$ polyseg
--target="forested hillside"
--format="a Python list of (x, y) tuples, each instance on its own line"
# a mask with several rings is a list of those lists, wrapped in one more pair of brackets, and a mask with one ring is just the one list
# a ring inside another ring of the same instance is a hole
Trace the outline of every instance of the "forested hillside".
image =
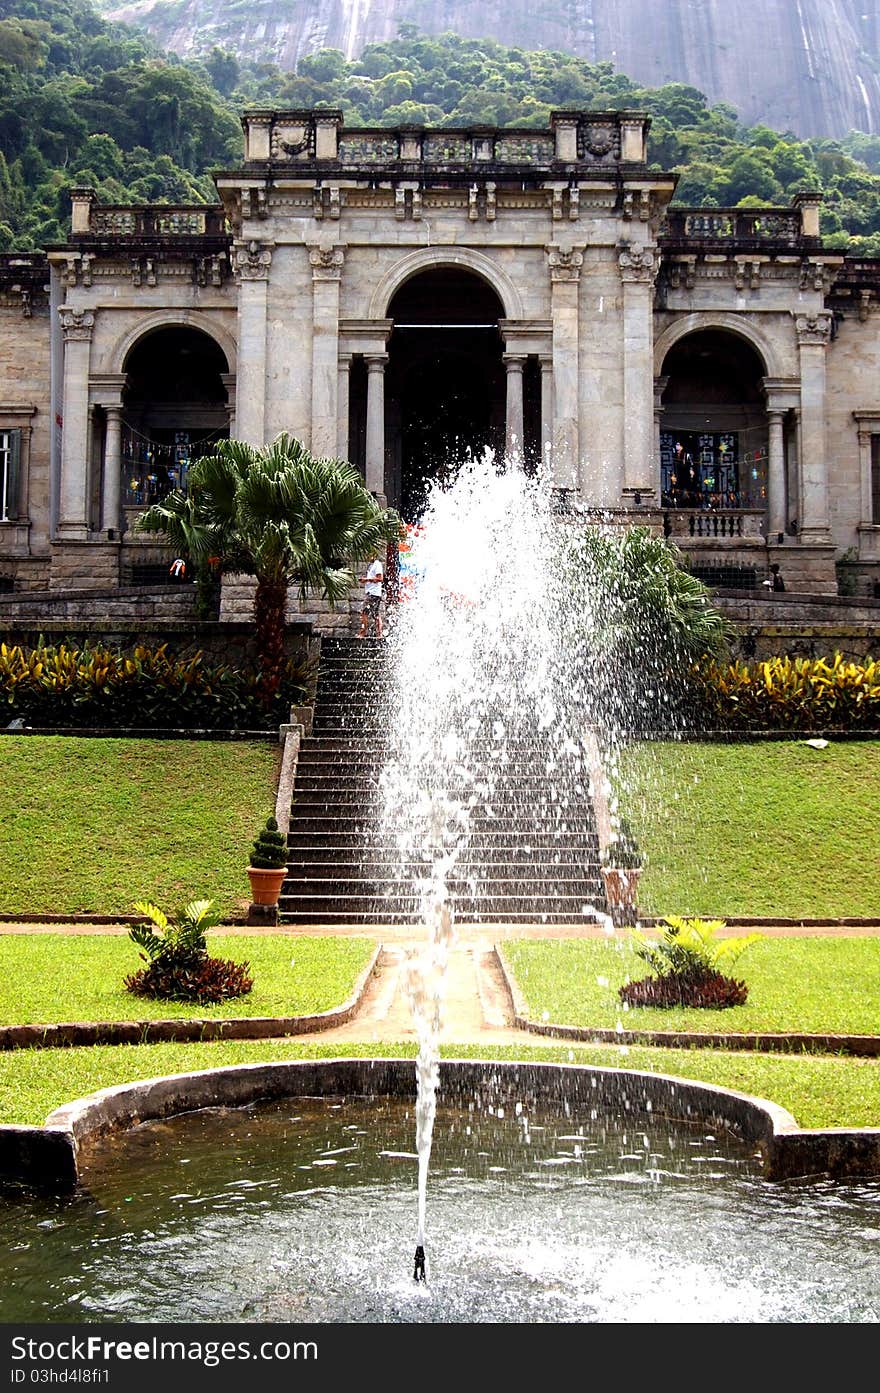
[(552, 108), (641, 108), (654, 115), (649, 156), (655, 165), (680, 172), (677, 203), (725, 206), (746, 202), (786, 203), (800, 190), (821, 188), (827, 196), (822, 225), (831, 246), (880, 255), (880, 137), (853, 134), (842, 141), (819, 139), (801, 141), (763, 126), (743, 127), (730, 106), (710, 104), (697, 89), (675, 83), (654, 89), (641, 87), (606, 63), (591, 64), (565, 53), (531, 52), (449, 34), (431, 39), (408, 29), (393, 42), (372, 45), (350, 63), (339, 50), (322, 50), (302, 59), (295, 75), (270, 64), (245, 63), (217, 48), (197, 63), (162, 54), (142, 33), (103, 20), (86, 0), (0, 0), (0, 250), (36, 248), (66, 238), (70, 187), (91, 183), (105, 202), (214, 200), (210, 170), (233, 167), (241, 157), (240, 110), (247, 105), (304, 107), (321, 104), (341, 107), (348, 124), (451, 124), (544, 125)]

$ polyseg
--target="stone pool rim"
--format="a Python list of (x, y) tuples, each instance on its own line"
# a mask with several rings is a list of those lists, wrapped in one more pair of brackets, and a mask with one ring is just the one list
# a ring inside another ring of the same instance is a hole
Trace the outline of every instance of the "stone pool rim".
[[(593, 1105), (626, 1110), (634, 1119), (659, 1116), (684, 1122), (727, 1128), (759, 1150), (765, 1179), (853, 1179), (880, 1175), (880, 1129), (800, 1129), (791, 1114), (770, 1100), (672, 1075), (609, 1067), (561, 1063), (442, 1060), (438, 1098), (451, 1104), (478, 1096), (487, 1104), (500, 1096), (546, 1103)], [(72, 1193), (82, 1181), (90, 1141), (105, 1134), (203, 1108), (236, 1107), (286, 1097), (408, 1097), (415, 1101), (415, 1062), (408, 1058), (340, 1058), (248, 1063), (139, 1080), (99, 1090), (54, 1109), (42, 1127), (0, 1125), (0, 1180), (58, 1193)]]

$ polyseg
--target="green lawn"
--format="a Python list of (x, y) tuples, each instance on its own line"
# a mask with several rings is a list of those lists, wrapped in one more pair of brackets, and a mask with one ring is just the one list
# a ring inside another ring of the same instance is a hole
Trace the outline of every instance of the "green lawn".
[(616, 990), (628, 977), (641, 978), (650, 974), (647, 966), (634, 953), (623, 930), (614, 941), (586, 940), (520, 941), (503, 944), (503, 952), (526, 1000), (530, 1019), (577, 1026), (611, 1028), (744, 1032), (787, 1032), (880, 1035), (880, 937), (766, 938), (749, 948), (732, 969), (731, 975), (748, 983), (750, 996), (743, 1006), (717, 1010), (644, 1008), (624, 1009)]
[(271, 743), (49, 736), (4, 736), (0, 742), (0, 783), (4, 795), (0, 818), (0, 912), (19, 914), (91, 912), (131, 913), (133, 900), (147, 898), (167, 909), (193, 898), (213, 898), (224, 915), (247, 905), (250, 894), (245, 870), (251, 841), (274, 806), (279, 747)]
[[(604, 1046), (571, 1048), (564, 1046), (531, 1047), (518, 1045), (491, 1051), (491, 1059), (532, 1062), (559, 1061), (654, 1071), (724, 1086), (775, 1102), (788, 1109), (803, 1127), (859, 1127), (880, 1125), (880, 1066), (877, 1061), (837, 1057), (798, 1057), (702, 1050), (681, 1050)], [(0, 1054), (0, 1122), (39, 1126), (53, 1108), (98, 1089), (120, 1083), (166, 1074), (243, 1063), (284, 1059), (360, 1057), (414, 1057), (416, 1045), (337, 1044), (241, 1041), (200, 1044), (165, 1044), (24, 1051)], [(441, 1051), (447, 1059), (487, 1059), (485, 1048), (452, 1045)]]
[(627, 810), (647, 861), (639, 892), (639, 907), (644, 913), (744, 916), (819, 917), (880, 916), (880, 742), (838, 740), (818, 751), (797, 740), (720, 744), (650, 742), (624, 750), (614, 779), (622, 809)]
[(376, 945), (370, 940), (357, 938), (302, 938), (281, 935), (227, 936), (211, 933), (207, 941), (212, 955), (250, 962), (255, 987), (248, 995), (212, 1007), (155, 1001), (129, 993), (123, 986), (123, 977), (142, 966), (137, 947), (125, 936), (85, 934), (0, 935), (0, 1024), (301, 1015), (327, 1010), (346, 1001)]

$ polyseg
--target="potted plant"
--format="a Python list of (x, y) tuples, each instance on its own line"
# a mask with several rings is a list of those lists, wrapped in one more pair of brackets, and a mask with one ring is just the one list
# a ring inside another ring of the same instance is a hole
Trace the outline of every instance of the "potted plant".
[(288, 851), (285, 835), (279, 831), (276, 819), (270, 815), (254, 841), (247, 870), (251, 887), (252, 904), (260, 906), (277, 906), (282, 886), (287, 874)]
[(608, 908), (615, 925), (635, 919), (638, 886), (642, 867), (642, 858), (636, 839), (626, 818), (620, 818), (616, 834), (601, 851), (600, 864)]

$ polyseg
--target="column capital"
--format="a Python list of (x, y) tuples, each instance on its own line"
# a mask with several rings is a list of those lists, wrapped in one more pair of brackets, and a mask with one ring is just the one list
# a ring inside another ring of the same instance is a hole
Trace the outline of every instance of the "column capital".
[(821, 312), (815, 315), (797, 315), (795, 322), (799, 347), (810, 346), (826, 347), (831, 338), (832, 326), (832, 316), (830, 312)]
[(94, 313), (90, 310), (62, 306), (58, 312), (65, 342), (90, 342), (93, 334), (95, 319)]
[(527, 355), (514, 353), (502, 353), (502, 359), (508, 372), (523, 372), (527, 359)]
[(652, 244), (644, 246), (619, 245), (618, 250), (618, 262), (621, 279), (624, 284), (630, 283), (652, 285), (659, 269), (659, 259), (656, 246)]
[(369, 373), (383, 373), (389, 358), (389, 353), (369, 353), (363, 355), (366, 366)]
[(551, 282), (578, 282), (583, 262), (583, 252), (577, 248), (564, 249), (555, 244), (550, 244), (545, 249), (550, 270)]
[(345, 250), (340, 246), (324, 247), (312, 244), (309, 248), (309, 258), (312, 269), (313, 281), (340, 281), (345, 258)]
[(235, 243), (233, 251), (233, 271), (236, 278), (242, 281), (268, 281), (274, 244), (254, 239)]

